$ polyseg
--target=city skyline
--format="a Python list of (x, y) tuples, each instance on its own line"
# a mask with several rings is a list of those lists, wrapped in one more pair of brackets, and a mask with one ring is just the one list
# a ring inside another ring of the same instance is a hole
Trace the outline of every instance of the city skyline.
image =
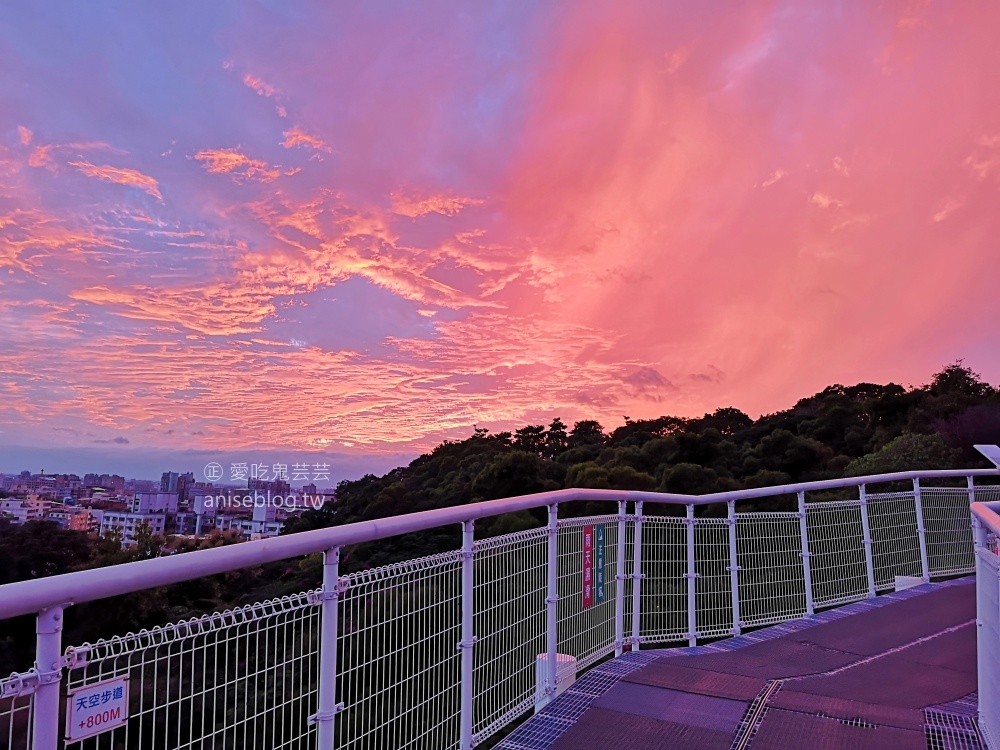
[(959, 357), (992, 384), (1000, 379), (994, 329), (1000, 303), (992, 287), (1000, 263), (990, 241), (1000, 227), (1000, 109), (993, 98), (1000, 55), (992, 37), (1000, 8), (976, 4), (883, 3), (842, 6), (818, 1), (664, 6), (660, 3), (483, 4), (457, 14), (449, 4), (337, 7), (242, 4), (1, 9), (0, 17), (0, 395), (0, 471), (111, 472), (139, 477), (172, 468), (199, 472), (209, 461), (329, 461), (336, 478), (386, 472), (447, 439), (552, 420), (596, 419), (611, 428), (629, 417), (694, 416), (730, 405), (755, 416), (785, 408), (832, 383), (889, 382), (918, 385)]

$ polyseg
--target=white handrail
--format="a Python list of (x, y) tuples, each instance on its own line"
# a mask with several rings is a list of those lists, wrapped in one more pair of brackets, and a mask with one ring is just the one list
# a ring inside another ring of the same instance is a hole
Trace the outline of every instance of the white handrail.
[(186, 581), (327, 550), (515, 512), (570, 502), (627, 500), (680, 505), (702, 505), (780, 495), (903, 480), (1000, 475), (1000, 469), (913, 471), (870, 476), (853, 477), (716, 493), (697, 496), (667, 493), (588, 489), (567, 489), (424, 511), (233, 545), (20, 582), (0, 586), (0, 620), (40, 612), (46, 609), (97, 600)]
[(971, 506), (972, 513), (978, 520), (997, 536), (1000, 537), (1000, 510), (1000, 502), (984, 502), (982, 503), (976, 503)]

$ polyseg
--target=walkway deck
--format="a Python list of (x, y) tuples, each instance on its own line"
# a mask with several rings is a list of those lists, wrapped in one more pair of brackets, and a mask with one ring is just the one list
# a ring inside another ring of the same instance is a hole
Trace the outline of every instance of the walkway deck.
[(926, 750), (973, 749), (982, 747), (975, 725), (976, 655), (975, 596), (974, 578), (966, 578), (939, 584), (927, 584), (702, 647), (651, 650), (623, 655), (588, 672), (545, 710), (526, 722), (497, 747), (506, 750), (649, 750), (667, 748), (690, 750), (797, 750), (804, 747), (825, 750)]

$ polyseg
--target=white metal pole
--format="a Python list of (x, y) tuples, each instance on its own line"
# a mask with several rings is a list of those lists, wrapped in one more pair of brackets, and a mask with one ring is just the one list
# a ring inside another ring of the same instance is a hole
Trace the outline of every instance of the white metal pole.
[(335, 743), (334, 723), (336, 714), (343, 710), (343, 703), (338, 704), (336, 696), (338, 637), (339, 596), (340, 592), (339, 565), (340, 555), (339, 548), (333, 547), (324, 553), (320, 635), (320, 660), (318, 682), (318, 701), (317, 712), (312, 718), (317, 725), (317, 750), (333, 750)]
[(970, 504), (975, 502), (975, 493), (974, 476), (970, 475), (966, 477), (967, 481), (968, 495)]
[(37, 615), (36, 626), (36, 657), (35, 668), (39, 675), (39, 682), (34, 697), (32, 724), (32, 750), (56, 750), (59, 743), (60, 727), (60, 683), (62, 675), (62, 663), (61, 634), (63, 626), (63, 607), (59, 606), (43, 610)]
[(741, 620), (739, 594), (739, 571), (737, 549), (737, 523), (735, 509), (735, 501), (728, 501), (727, 506), (727, 515), (729, 546), (729, 565), (731, 588), (733, 620), (733, 635), (739, 635), (741, 631)]
[(620, 656), (623, 652), (624, 637), (625, 585), (625, 565), (627, 505), (626, 501), (620, 500), (618, 504), (618, 521), (617, 532), (615, 606), (615, 657)]
[(813, 596), (811, 569), (811, 554), (809, 548), (806, 507), (804, 490), (797, 493), (801, 545), (801, 555), (803, 563), (804, 582), (807, 616), (812, 616), (815, 612)]
[(868, 584), (868, 597), (873, 599), (876, 595), (872, 542), (870, 527), (866, 486), (862, 483), (859, 487), (859, 494), (863, 536), (863, 542), (865, 553), (867, 578)]
[(989, 588), (998, 586), (994, 557), (988, 547), (988, 528), (973, 515), (971, 524), (975, 548), (977, 615), (977, 641), (978, 711), (980, 726), (991, 740), (998, 728), (995, 723), (997, 716), (997, 696), (994, 686), (996, 682), (995, 643), (998, 619), (996, 604), (988, 592)]
[(461, 650), (460, 679), (460, 750), (472, 750), (473, 744), (474, 706), (473, 702), (474, 678), (474, 653), (475, 637), (473, 632), (474, 618), (474, 520), (467, 520), (462, 523), (463, 532), (461, 583), (461, 640), (458, 646)]
[(545, 600), (547, 609), (546, 669), (545, 704), (554, 699), (557, 690), (558, 606), (558, 504), (549, 505), (548, 513), (547, 568), (547, 596)]
[(633, 552), (632, 593), (632, 635), (631, 639), (632, 649), (636, 651), (640, 650), (641, 634), (641, 582), (644, 577), (642, 573), (642, 560), (641, 556), (643, 517), (642, 513), (643, 501), (639, 500), (635, 504), (635, 519)]
[(695, 530), (694, 507), (689, 504), (686, 508), (686, 535), (687, 569), (686, 577), (687, 581), (688, 636), (689, 646), (697, 646), (697, 623), (695, 574)]
[(922, 505), (922, 492), (919, 478), (914, 478), (913, 483), (914, 498), (921, 563), (922, 579), (925, 583), (930, 581), (930, 574), (926, 538), (926, 534), (924, 517)]

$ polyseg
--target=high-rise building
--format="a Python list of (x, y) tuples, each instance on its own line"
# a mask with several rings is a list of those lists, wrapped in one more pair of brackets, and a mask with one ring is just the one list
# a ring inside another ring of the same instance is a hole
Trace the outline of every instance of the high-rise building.
[(162, 475), (160, 485), (160, 492), (177, 492), (179, 475), (175, 472), (164, 472)]

